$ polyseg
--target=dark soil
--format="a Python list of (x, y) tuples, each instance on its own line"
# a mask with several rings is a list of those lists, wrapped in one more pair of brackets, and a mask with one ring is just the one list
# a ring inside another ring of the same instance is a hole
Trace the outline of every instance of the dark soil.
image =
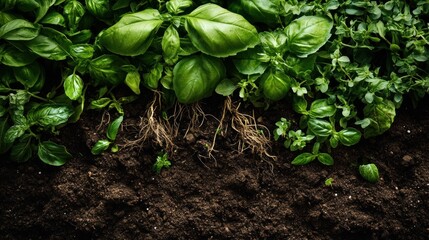
[[(0, 239), (230, 239), (429, 239), (429, 99), (425, 98), (416, 110), (408, 103), (403, 104), (391, 129), (380, 137), (363, 141), (355, 147), (334, 149), (335, 166), (329, 167), (314, 162), (306, 166), (294, 166), (290, 164), (296, 153), (287, 151), (278, 143), (273, 143), (271, 154), (278, 156), (276, 160), (254, 154), (247, 150), (243, 153), (237, 152), (239, 137), (230, 127), (225, 135), (218, 135), (212, 158), (207, 158), (207, 147), (211, 144), (218, 125), (223, 107), (218, 98), (201, 106), (209, 114), (199, 129), (190, 130), (185, 137), (187, 125), (185, 116), (175, 139), (176, 149), (169, 156), (173, 166), (157, 175), (151, 168), (161, 148), (147, 143), (139, 148), (123, 149), (117, 154), (105, 153), (100, 156), (92, 156), (88, 148), (103, 136), (106, 123), (97, 131), (102, 112), (92, 112), (83, 116), (79, 123), (65, 127), (58, 138), (74, 154), (74, 158), (65, 165), (58, 168), (47, 166), (37, 159), (21, 165), (5, 160), (0, 162)], [(133, 127), (143, 115), (145, 103), (126, 106), (125, 128), (120, 132), (118, 143), (123, 143), (126, 138), (133, 138), (137, 133)], [(375, 184), (368, 183), (360, 177), (357, 169), (358, 165), (367, 162), (377, 163), (382, 180)], [(276, 121), (282, 116), (290, 117), (290, 111), (285, 106), (265, 112), (255, 112), (255, 117), (271, 129)], [(330, 188), (323, 184), (327, 178), (334, 178), (333, 184)], [(240, 110), (250, 112), (242, 106)]]

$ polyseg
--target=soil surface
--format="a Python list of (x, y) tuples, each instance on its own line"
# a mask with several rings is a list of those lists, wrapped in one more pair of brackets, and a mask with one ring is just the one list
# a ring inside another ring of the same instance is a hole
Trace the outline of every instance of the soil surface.
[[(183, 110), (182, 125), (173, 127), (179, 132), (174, 139), (175, 149), (169, 156), (173, 166), (156, 174), (151, 167), (162, 148), (148, 142), (132, 148), (123, 148), (117, 153), (106, 152), (99, 156), (92, 156), (89, 149), (99, 139), (104, 137), (108, 117), (102, 112), (89, 112), (77, 123), (61, 129), (61, 135), (51, 139), (63, 142), (74, 156), (66, 165), (57, 168), (48, 166), (37, 160), (19, 164), (4, 160), (0, 161), (0, 235), (2, 239), (171, 239), (429, 239), (429, 97), (421, 101), (417, 109), (412, 108), (408, 101), (403, 104), (391, 129), (380, 137), (361, 141), (356, 147), (334, 149), (332, 153), (336, 162), (330, 167), (314, 162), (305, 166), (294, 166), (290, 163), (297, 153), (286, 150), (279, 143), (273, 142), (269, 153), (277, 158), (261, 157), (244, 148), (239, 134), (230, 127), (228, 115), (218, 135), (210, 158), (208, 152), (222, 117), (223, 99), (213, 99), (200, 106), (207, 115), (203, 122), (201, 116), (198, 125), (188, 130), (187, 108)], [(131, 104), (125, 107), (126, 116), (117, 141), (122, 146), (126, 139), (138, 138), (138, 124), (145, 111), (147, 101), (140, 104)], [(247, 113), (272, 130), (279, 117), (294, 117), (288, 106), (280, 106), (265, 112), (243, 106), (238, 109)], [(367, 162), (377, 163), (381, 178), (377, 184), (368, 183), (359, 176), (358, 165)], [(329, 187), (324, 185), (326, 178), (333, 178), (333, 185)]]

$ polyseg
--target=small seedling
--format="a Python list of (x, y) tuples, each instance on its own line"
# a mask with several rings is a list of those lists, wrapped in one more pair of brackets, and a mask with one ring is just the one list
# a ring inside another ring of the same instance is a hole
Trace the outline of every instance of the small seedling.
[(119, 150), (118, 146), (115, 144), (112, 145), (113, 141), (115, 141), (118, 132), (123, 120), (123, 116), (121, 115), (116, 119), (108, 125), (106, 133), (106, 135), (108, 139), (102, 139), (96, 142), (96, 144), (92, 147), (91, 152), (94, 155), (98, 155), (105, 151), (110, 147), (112, 152), (118, 152)]
[(324, 183), (326, 187), (332, 187), (334, 179), (332, 178), (327, 178)]
[(360, 165), (359, 168), (360, 175), (366, 180), (372, 183), (374, 183), (378, 181), (379, 179), (379, 172), (377, 167), (375, 164), (371, 163), (371, 164)]
[(169, 168), (171, 166), (171, 162), (168, 159), (168, 154), (166, 153), (162, 153), (162, 152), (157, 156), (155, 164), (153, 165), (153, 169), (159, 174), (161, 172), (162, 168)]

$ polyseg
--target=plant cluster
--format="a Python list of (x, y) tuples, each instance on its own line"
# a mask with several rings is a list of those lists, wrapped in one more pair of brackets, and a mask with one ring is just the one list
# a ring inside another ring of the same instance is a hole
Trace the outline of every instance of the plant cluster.
[[(162, 94), (162, 110), (166, 111), (176, 101), (182, 104), (195, 103), (215, 93), (225, 96), (235, 96), (267, 110), (279, 101), (287, 101), (301, 117), (297, 122), (286, 119), (278, 121), (274, 134), (276, 140), (283, 139), (285, 147), (293, 151), (304, 151), (293, 160), (293, 164), (306, 164), (316, 159), (325, 165), (332, 165), (331, 149), (340, 145), (351, 146), (359, 142), (362, 136), (366, 138), (379, 135), (389, 129), (402, 102), (404, 94), (410, 94), (416, 101), (429, 91), (429, 32), (428, 27), (429, 5), (427, 1), (398, 1), (323, 0), (313, 1), (279, 0), (79, 0), (2, 0), (0, 4), (0, 154), (7, 154), (11, 159), (21, 162), (29, 160), (35, 151), (41, 160), (52, 165), (63, 165), (70, 156), (63, 146), (42, 139), (45, 132), (57, 134), (59, 128), (65, 124), (77, 121), (85, 109), (114, 108), (123, 116), (122, 104), (135, 101), (142, 92), (155, 91)], [(123, 120), (121, 116), (109, 125), (108, 140), (100, 140), (92, 150), (95, 155), (109, 149)], [(118, 86), (126, 86), (134, 94), (117, 99), (111, 90)], [(89, 93), (88, 89), (98, 91)]]

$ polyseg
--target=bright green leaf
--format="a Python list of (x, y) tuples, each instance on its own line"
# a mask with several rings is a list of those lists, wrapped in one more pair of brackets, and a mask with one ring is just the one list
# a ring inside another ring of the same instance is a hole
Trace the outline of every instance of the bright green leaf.
[(107, 138), (113, 141), (115, 140), (119, 129), (123, 120), (123, 116), (120, 116), (108, 125), (107, 130)]
[(75, 74), (71, 74), (65, 79), (64, 83), (64, 87), (65, 93), (71, 100), (75, 100), (79, 99), (82, 94), (84, 86), (84, 83), (80, 76), (79, 76)]
[(371, 163), (372, 164), (360, 165), (359, 168), (359, 172), (362, 177), (366, 180), (372, 183), (374, 183), (378, 181), (379, 179), (379, 173), (378, 169), (376, 165)]
[(39, 143), (38, 150), (38, 155), (40, 159), (41, 160), (45, 163), (49, 165), (56, 166), (61, 166), (65, 164), (66, 162), (72, 158), (71, 154), (67, 152), (65, 146), (57, 144), (51, 141), (46, 141)]

